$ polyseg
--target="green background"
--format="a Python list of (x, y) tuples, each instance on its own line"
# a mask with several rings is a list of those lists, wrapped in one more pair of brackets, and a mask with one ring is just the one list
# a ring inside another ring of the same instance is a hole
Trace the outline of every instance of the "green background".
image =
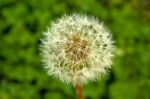
[(80, 13), (86, 13), (90, 15), (98, 17), (100, 20), (105, 22), (105, 24), (113, 34), (113, 39), (117, 42), (115, 43), (116, 47), (114, 63), (110, 71), (109, 75), (105, 77), (101, 80), (96, 82), (92, 82), (87, 85), (83, 87), (85, 99), (150, 99), (150, 0), (0, 0), (0, 99), (76, 99), (74, 87), (70, 85), (66, 85), (62, 83), (57, 79), (48, 76), (46, 72), (41, 65), (39, 51), (38, 47), (41, 42), (38, 40), (42, 37), (42, 33), (47, 30), (47, 27), (50, 23), (52, 21), (66, 13), (68, 14), (73, 12)]

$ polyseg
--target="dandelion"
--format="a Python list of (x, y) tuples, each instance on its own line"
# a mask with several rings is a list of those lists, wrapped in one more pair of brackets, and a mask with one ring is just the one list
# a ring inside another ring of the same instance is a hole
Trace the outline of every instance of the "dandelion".
[(42, 40), (41, 49), (42, 61), (44, 65), (44, 66), (48, 72), (48, 74), (58, 78), (63, 82), (72, 84), (80, 89), (80, 87), (90, 81), (94, 81), (100, 78), (101, 78), (102, 75), (106, 73), (107, 69), (111, 67), (112, 63), (112, 58), (113, 54), (112, 54), (114, 47), (111, 35), (107, 29), (104, 26), (102, 22), (99, 22), (99, 20), (93, 17), (90, 17), (86, 15), (74, 14), (70, 15), (64, 15), (62, 18), (58, 19), (54, 22), (52, 22), (50, 27), (48, 27), (48, 31), (44, 33), (44, 36)]

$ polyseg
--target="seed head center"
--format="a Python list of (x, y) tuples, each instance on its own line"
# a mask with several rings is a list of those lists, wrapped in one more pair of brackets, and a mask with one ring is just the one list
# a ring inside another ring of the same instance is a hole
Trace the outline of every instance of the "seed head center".
[(83, 39), (80, 34), (73, 34), (75, 35), (71, 35), (70, 38), (69, 36), (67, 42), (65, 44), (65, 48), (64, 46), (66, 56), (71, 60), (76, 61), (80, 60), (85, 59), (88, 57), (90, 51), (89, 44), (87, 40)]

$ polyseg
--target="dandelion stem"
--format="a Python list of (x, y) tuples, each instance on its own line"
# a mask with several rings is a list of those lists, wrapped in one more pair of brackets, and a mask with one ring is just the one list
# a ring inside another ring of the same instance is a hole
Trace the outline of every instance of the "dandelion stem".
[(76, 86), (76, 91), (77, 99), (84, 99), (82, 91), (82, 87), (78, 84)]

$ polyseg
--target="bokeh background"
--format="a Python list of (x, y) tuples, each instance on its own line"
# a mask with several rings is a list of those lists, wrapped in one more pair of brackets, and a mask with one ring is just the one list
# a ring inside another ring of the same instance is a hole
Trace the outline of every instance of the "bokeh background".
[(110, 71), (109, 75), (105, 77), (101, 80), (96, 82), (92, 82), (85, 86), (84, 87), (84, 95), (86, 99), (150, 99), (150, 0), (0, 0), (0, 99), (76, 99), (74, 87), (70, 85), (66, 85), (62, 83), (57, 79), (48, 76), (44, 69), (42, 67), (40, 61), (40, 57), (38, 47), (43, 32), (47, 30), (47, 27), (50, 23), (52, 21), (66, 13), (86, 13), (90, 15), (98, 17), (100, 20), (105, 22), (105, 24), (113, 34), (113, 38), (116, 42), (115, 44), (117, 47), (115, 53), (114, 63)]

